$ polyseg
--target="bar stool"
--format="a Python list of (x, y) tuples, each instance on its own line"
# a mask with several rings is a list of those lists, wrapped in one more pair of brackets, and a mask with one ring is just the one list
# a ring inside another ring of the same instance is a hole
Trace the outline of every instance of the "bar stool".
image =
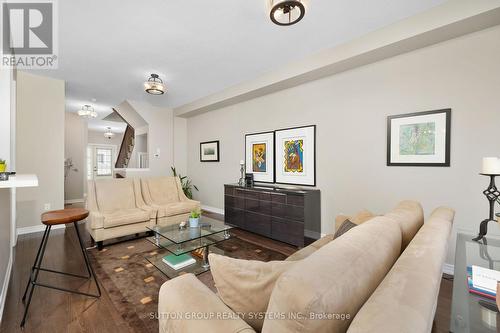
[[(89, 215), (89, 211), (81, 208), (70, 208), (66, 209), (47, 212), (41, 215), (41, 222), (46, 226), (44, 234), (38, 250), (22, 300), (24, 304), (29, 289), (28, 300), (25, 309), (24, 315), (20, 327), (24, 326), (35, 286), (39, 286), (58, 290), (97, 298), (101, 297), (101, 291), (95, 274), (88, 257), (86, 250), (82, 241), (78, 227), (78, 222), (84, 219)], [(43, 268), (41, 267), (50, 232), (52, 226), (73, 223), (78, 239), (81, 250), (84, 258), (88, 275), (85, 276)], [(37, 281), (38, 277), (40, 271), (44, 271), (80, 278), (88, 279), (93, 278), (97, 288), (98, 294), (93, 294), (62, 288), (41, 283)]]

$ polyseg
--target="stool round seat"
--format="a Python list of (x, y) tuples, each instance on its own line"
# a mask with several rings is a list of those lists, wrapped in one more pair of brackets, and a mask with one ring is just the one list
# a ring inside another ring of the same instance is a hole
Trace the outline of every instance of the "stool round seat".
[(72, 223), (80, 221), (88, 217), (89, 211), (85, 209), (81, 208), (68, 208), (61, 210), (57, 210), (46, 212), (41, 215), (41, 221), (43, 224), (48, 226)]

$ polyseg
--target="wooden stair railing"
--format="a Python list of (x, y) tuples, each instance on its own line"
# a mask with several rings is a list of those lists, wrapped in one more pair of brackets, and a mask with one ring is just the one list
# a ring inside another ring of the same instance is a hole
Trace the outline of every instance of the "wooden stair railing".
[(115, 164), (115, 168), (127, 168), (129, 163), (130, 159), (135, 143), (135, 133), (134, 128), (129, 125), (127, 125), (120, 148), (119, 154)]

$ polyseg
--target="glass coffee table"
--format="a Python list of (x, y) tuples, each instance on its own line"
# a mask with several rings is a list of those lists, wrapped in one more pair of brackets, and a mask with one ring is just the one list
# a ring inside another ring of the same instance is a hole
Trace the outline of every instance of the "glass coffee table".
[[(209, 270), (210, 266), (208, 260), (208, 255), (210, 250), (215, 253), (224, 254), (222, 250), (210, 247), (225, 241), (231, 238), (229, 231), (232, 227), (214, 219), (202, 216), (199, 223), (199, 227), (193, 228), (189, 227), (189, 223), (185, 228), (180, 228), (178, 224), (167, 226), (159, 226), (147, 227), (155, 234), (147, 239), (161, 250), (157, 253), (146, 257), (146, 259), (168, 277), (173, 278), (185, 273), (192, 273), (196, 275), (200, 274)], [(174, 269), (162, 261), (163, 257), (169, 254), (173, 254), (178, 256), (199, 250), (203, 248), (203, 253), (202, 257), (195, 254), (190, 255), (196, 260), (196, 263), (177, 270)]]
[(454, 333), (463, 333), (500, 332), (500, 316), (496, 309), (496, 305), (494, 300), (469, 293), (467, 285), (467, 267), (473, 265), (496, 270), (500, 270), (500, 239), (496, 237), (484, 237), (481, 241), (477, 242), (473, 241), (474, 235), (459, 233), (457, 237), (454, 272), (452, 303), (452, 311), (450, 323), (450, 331)]

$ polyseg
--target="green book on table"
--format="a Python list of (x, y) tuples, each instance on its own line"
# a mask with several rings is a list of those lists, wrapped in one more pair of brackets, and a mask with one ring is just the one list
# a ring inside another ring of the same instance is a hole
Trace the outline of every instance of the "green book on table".
[(196, 261), (192, 256), (188, 254), (184, 254), (180, 255), (170, 254), (170, 255), (163, 256), (162, 261), (171, 267), (176, 270), (183, 268), (192, 264), (196, 263)]

